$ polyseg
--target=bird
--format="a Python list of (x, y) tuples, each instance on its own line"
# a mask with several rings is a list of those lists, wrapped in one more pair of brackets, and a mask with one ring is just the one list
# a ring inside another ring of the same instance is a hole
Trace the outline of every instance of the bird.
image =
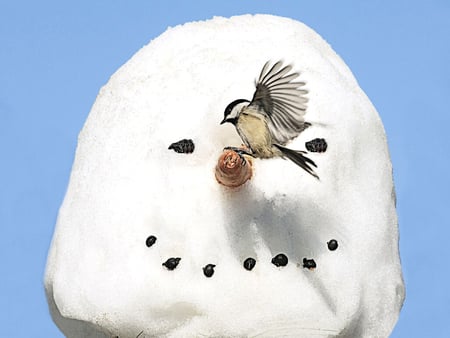
[(303, 88), (306, 82), (294, 81), (300, 74), (295, 72), (291, 73), (292, 65), (284, 65), (281, 60), (271, 65), (270, 60), (265, 63), (255, 84), (256, 88), (252, 100), (238, 99), (231, 102), (224, 111), (224, 117), (220, 124), (229, 123), (235, 126), (237, 132), (246, 148), (228, 147), (224, 149), (232, 149), (242, 156), (247, 155), (257, 158), (265, 159), (278, 157), (287, 158), (292, 161), (314, 177), (320, 179), (312, 167), (318, 167), (312, 160), (305, 156), (306, 152), (285, 147), (288, 142), (296, 137), (312, 124), (304, 120), (308, 99), (305, 95), (309, 92)]

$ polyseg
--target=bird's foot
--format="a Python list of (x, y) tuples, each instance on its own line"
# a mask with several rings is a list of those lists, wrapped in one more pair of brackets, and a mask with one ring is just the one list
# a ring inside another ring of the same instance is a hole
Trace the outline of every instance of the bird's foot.
[(226, 147), (222, 150), (231, 150), (237, 153), (242, 160), (243, 163), (241, 164), (246, 165), (247, 163), (247, 162), (244, 156), (245, 155), (253, 157), (255, 157), (252, 153), (247, 150), (242, 148), (229, 146), (230, 147)]

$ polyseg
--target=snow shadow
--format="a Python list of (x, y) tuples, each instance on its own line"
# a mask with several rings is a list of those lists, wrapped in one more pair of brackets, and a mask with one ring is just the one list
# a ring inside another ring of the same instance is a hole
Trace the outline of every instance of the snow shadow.
[(67, 337), (101, 338), (109, 338), (113, 335), (104, 333), (104, 332), (100, 326), (86, 321), (64, 317), (57, 306), (53, 294), (53, 287), (46, 287), (46, 294), (50, 312), (54, 322), (61, 331)]
[(240, 260), (250, 256), (255, 257), (258, 247), (265, 246), (271, 252), (272, 257), (279, 253), (285, 253), (291, 262), (301, 263), (304, 257), (313, 258), (326, 251), (326, 242), (318, 236), (327, 232), (327, 228), (334, 227), (330, 222), (330, 218), (323, 206), (314, 201), (301, 200), (297, 201), (290, 197), (282, 194), (267, 198), (263, 192), (249, 185), (241, 189), (226, 191), (224, 195), (223, 208), (227, 225), (227, 233), (234, 255)]

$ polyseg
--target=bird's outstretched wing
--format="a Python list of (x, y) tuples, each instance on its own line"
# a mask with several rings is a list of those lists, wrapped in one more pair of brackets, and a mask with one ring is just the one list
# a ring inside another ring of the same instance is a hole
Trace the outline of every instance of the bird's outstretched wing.
[(304, 116), (306, 112), (306, 104), (308, 100), (306, 96), (307, 90), (301, 88), (306, 84), (303, 82), (294, 82), (292, 81), (300, 75), (297, 73), (288, 74), (292, 68), (291, 64), (283, 67), (282, 61), (278, 61), (270, 68), (270, 61), (264, 65), (256, 85), (256, 90), (249, 106), (257, 106), (266, 115), (268, 126), (273, 138), (274, 142), (283, 145), (292, 139), (309, 126), (309, 123), (305, 123)]

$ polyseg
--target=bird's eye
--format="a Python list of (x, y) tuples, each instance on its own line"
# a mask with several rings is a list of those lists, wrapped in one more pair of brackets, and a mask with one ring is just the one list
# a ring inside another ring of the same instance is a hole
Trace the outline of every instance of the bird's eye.
[(184, 153), (189, 154), (194, 152), (195, 146), (192, 140), (190, 139), (183, 139), (179, 141), (171, 144), (168, 148), (169, 149), (173, 149), (175, 152), (180, 153)]

